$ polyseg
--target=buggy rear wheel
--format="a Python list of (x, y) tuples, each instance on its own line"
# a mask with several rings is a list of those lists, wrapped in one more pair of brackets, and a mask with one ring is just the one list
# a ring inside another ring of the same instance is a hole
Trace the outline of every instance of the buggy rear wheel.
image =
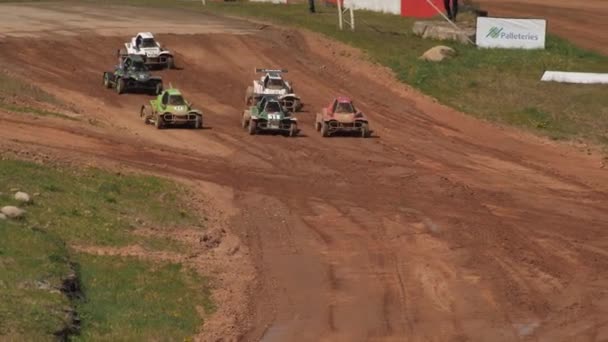
[(298, 135), (298, 132), (297, 123), (291, 123), (289, 131), (289, 135), (290, 137), (294, 137)]
[(162, 93), (163, 89), (163, 84), (160, 82), (158, 82), (155, 87), (154, 94), (156, 95), (160, 95)]
[(246, 105), (249, 106), (253, 105), (253, 87), (251, 86), (249, 86), (246, 91), (245, 100)]
[(292, 108), (292, 112), (295, 113), (299, 111), (302, 107), (302, 106), (299, 100), (294, 100), (293, 103)]
[(173, 57), (167, 57), (166, 68), (169, 69), (174, 69), (175, 67), (174, 61)]

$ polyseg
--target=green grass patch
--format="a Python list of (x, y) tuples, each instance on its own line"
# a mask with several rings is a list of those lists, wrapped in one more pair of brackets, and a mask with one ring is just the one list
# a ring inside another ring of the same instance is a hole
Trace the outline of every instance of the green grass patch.
[(8, 339), (21, 340), (25, 336), (32, 340), (47, 340), (70, 324), (70, 318), (66, 311), (70, 309), (70, 302), (67, 296), (57, 290), (70, 272), (70, 267), (68, 253), (62, 242), (44, 231), (33, 229), (18, 223), (0, 220), (0, 288), (0, 340), (3, 335)]
[[(0, 162), (0, 205), (20, 205), (12, 197), (16, 188), (34, 195), (32, 203), (20, 206), (28, 211), (23, 220), (0, 220), (0, 335), (0, 339), (27, 340), (54, 340), (56, 333), (72, 323), (71, 310), (76, 310), (82, 321), (80, 335), (73, 338), (87, 340), (151, 340), (159, 336), (167, 336), (179, 340), (195, 334), (201, 323), (198, 307), (209, 313), (213, 310), (206, 280), (183, 265), (117, 256), (96, 256), (74, 251), (72, 245), (106, 248), (139, 245), (150, 251), (170, 251), (188, 253), (188, 246), (162, 236), (143, 236), (134, 233), (134, 229), (144, 222), (148, 226), (175, 231), (181, 226), (200, 226), (201, 218), (189, 210), (186, 197), (187, 189), (175, 183), (155, 177), (117, 174), (96, 169), (77, 170), (69, 168), (53, 168), (27, 162), (5, 160)], [(76, 271), (80, 275), (83, 298), (71, 298), (59, 290), (65, 278)]]
[[(308, 29), (364, 50), (372, 61), (390, 67), (400, 80), (411, 85), (447, 105), (481, 118), (522, 127), (549, 136), (563, 138), (583, 137), (604, 144), (608, 136), (608, 87), (604, 85), (575, 85), (539, 82), (544, 70), (592, 72), (608, 72), (608, 57), (581, 49), (558, 37), (549, 34), (546, 50), (532, 51), (495, 49), (489, 50), (454, 43), (420, 39), (411, 32), (414, 19), (366, 11), (356, 11), (357, 32), (338, 31), (336, 9), (318, 5), (319, 14), (310, 15), (305, 4), (283, 5), (237, 2), (210, 2), (204, 7), (197, 2), (158, 0), (125, 0), (122, 4), (172, 7), (204, 12), (241, 16)], [(457, 50), (458, 57), (441, 63), (424, 62), (418, 59), (426, 50), (439, 44), (447, 45)], [(113, 0), (106, 0), (105, 3), (117, 3)], [(539, 122), (539, 112), (544, 122)]]
[(40, 193), (27, 208), (28, 212), (27, 220), (32, 226), (44, 227), (59, 235), (69, 244), (89, 244), (93, 242), (97, 245), (122, 246), (140, 242), (142, 238), (131, 233), (138, 225), (137, 220), (162, 227), (171, 227), (198, 224), (199, 218), (189, 212), (184, 200), (178, 198), (179, 194), (187, 191), (183, 187), (168, 181), (154, 177), (131, 175), (118, 175), (94, 169), (85, 170), (61, 169), (53, 169), (35, 164), (12, 161), (0, 161), (0, 191), (7, 192), (12, 188), (18, 188), (31, 194)]
[(206, 280), (178, 264), (157, 264), (130, 258), (106, 257), (80, 255), (77, 260), (81, 266), (81, 275), (87, 297), (76, 305), (83, 321), (82, 334), (74, 340), (113, 340), (139, 340), (144, 341), (157, 340), (160, 336), (165, 340), (183, 341), (199, 328), (201, 323), (196, 306), (198, 305), (207, 312), (211, 312), (213, 308), (206, 285)]

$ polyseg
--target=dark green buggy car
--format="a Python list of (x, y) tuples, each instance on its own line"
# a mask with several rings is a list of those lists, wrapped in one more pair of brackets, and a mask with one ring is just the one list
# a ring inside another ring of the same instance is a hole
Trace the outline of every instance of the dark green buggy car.
[(299, 132), (297, 121), (281, 104), (280, 100), (275, 96), (266, 95), (262, 97), (260, 101), (255, 104), (244, 111), (242, 117), (242, 127), (247, 130), (252, 135), (262, 132), (271, 132), (284, 133), (291, 137), (297, 136)]
[(115, 67), (114, 72), (104, 72), (103, 77), (103, 83), (106, 88), (114, 88), (118, 94), (122, 94), (126, 92), (137, 91), (150, 93), (156, 95), (161, 93), (163, 89), (162, 77), (156, 76), (152, 76), (142, 57), (137, 55), (130, 55), (121, 57), (121, 63)]

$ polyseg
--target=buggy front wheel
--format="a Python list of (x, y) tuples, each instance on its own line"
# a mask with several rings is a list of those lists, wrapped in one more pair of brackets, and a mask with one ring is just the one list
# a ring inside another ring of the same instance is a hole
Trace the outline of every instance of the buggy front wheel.
[(116, 92), (119, 94), (123, 94), (125, 91), (125, 81), (122, 79), (118, 79), (118, 80), (116, 83)]
[(249, 123), (248, 127), (248, 131), (250, 135), (255, 135), (257, 132), (257, 122), (253, 120), (250, 120)]
[(367, 123), (363, 123), (361, 127), (361, 136), (362, 138), (366, 138), (370, 137), (371, 134), (370, 133), (369, 127)]
[(155, 122), (155, 127), (158, 129), (163, 129), (165, 126), (163, 118), (159, 115), (157, 115)]
[(326, 122), (322, 122), (321, 125), (320, 132), (322, 137), (329, 137), (329, 126)]
[(201, 116), (197, 116), (194, 124), (194, 128), (197, 129), (202, 129), (203, 127), (203, 121)]
[(150, 124), (150, 114), (148, 110), (145, 105), (142, 105), (140, 111), (140, 118), (142, 119), (145, 124)]

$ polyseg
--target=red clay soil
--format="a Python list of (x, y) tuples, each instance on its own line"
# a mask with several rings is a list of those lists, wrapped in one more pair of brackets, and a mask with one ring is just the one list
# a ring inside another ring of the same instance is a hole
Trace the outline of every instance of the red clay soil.
[(608, 55), (608, 1), (602, 0), (587, 0), (583, 1), (557, 0), (475, 0), (483, 9), (488, 10), (491, 16), (499, 16), (521, 18), (543, 18), (548, 20), (549, 31), (569, 40), (582, 47)]
[[(602, 168), (600, 156), (479, 121), (442, 106), (396, 82), (386, 70), (365, 62), (355, 51), (312, 35), (269, 27), (252, 35), (217, 34), (159, 35), (177, 53), (176, 62), (183, 69), (159, 72), (166, 80), (181, 89), (205, 112), (205, 130), (157, 129), (143, 124), (138, 115), (139, 106), (150, 98), (144, 95), (119, 95), (101, 86), (101, 71), (115, 64), (113, 53), (126, 37), (105, 37), (91, 32), (74, 37), (4, 38), (0, 63), (81, 109), (85, 119), (76, 123), (45, 119), (30, 120), (28, 116), (0, 114), (0, 150), (10, 148), (51, 154), (83, 163), (107, 161), (160, 174), (217, 184), (230, 193), (231, 228), (245, 243), (258, 273), (250, 303), (234, 310), (247, 310), (249, 319), (237, 321), (226, 337), (240, 336), (242, 341), (505, 341), (528, 340), (559, 341), (598, 341), (608, 339), (608, 172)], [(289, 69), (289, 77), (306, 103), (305, 112), (297, 114), (303, 133), (298, 139), (271, 135), (249, 136), (240, 126), (245, 89), (254, 77), (254, 67), (280, 67)], [(313, 129), (314, 113), (336, 94), (351, 95), (372, 120), (373, 139), (342, 137), (322, 138)]]

